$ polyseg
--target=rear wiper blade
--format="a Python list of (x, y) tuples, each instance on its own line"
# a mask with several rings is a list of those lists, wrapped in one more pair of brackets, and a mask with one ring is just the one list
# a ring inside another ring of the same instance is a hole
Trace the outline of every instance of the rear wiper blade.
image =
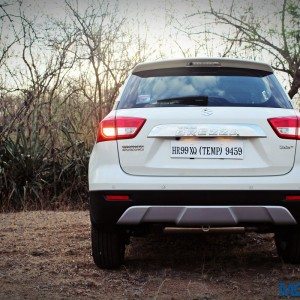
[(190, 96), (180, 97), (170, 98), (158, 99), (157, 102), (159, 104), (171, 104), (169, 105), (177, 104), (194, 105), (203, 106), (207, 106), (208, 102), (208, 96), (204, 96), (200, 95), (201, 96)]

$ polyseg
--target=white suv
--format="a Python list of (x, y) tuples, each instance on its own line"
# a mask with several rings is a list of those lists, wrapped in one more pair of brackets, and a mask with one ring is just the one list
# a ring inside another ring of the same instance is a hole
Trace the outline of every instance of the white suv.
[(92, 228), (92, 253), (96, 265), (103, 268), (116, 268), (123, 262), (125, 245), (129, 240), (130, 235), (146, 232), (152, 225), (184, 227), (250, 227), (262, 232), (274, 232), (279, 255), (287, 262), (300, 263), (300, 233), (297, 225), (300, 220), (300, 152), (299, 148), (300, 130), (299, 113), (294, 110), (287, 95), (276, 79), (270, 66), (263, 63), (230, 59), (180, 59), (139, 64), (132, 71), (112, 111), (100, 122), (97, 141), (91, 155), (89, 169), (90, 208)]

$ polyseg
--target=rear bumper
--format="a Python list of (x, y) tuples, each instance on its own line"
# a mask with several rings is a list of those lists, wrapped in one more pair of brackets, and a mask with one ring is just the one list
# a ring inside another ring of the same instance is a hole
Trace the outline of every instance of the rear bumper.
[[(299, 195), (299, 191), (191, 191), (132, 191), (125, 190), (121, 191), (90, 191), (90, 209), (91, 221), (96, 224), (106, 224), (137, 225), (145, 223), (163, 223), (178, 226), (208, 225), (229, 226), (252, 226), (258, 224), (281, 225), (294, 225), (300, 222), (300, 201), (289, 202), (285, 201), (285, 195)], [(131, 201), (107, 201), (105, 196), (114, 194), (117, 195), (128, 195)]]

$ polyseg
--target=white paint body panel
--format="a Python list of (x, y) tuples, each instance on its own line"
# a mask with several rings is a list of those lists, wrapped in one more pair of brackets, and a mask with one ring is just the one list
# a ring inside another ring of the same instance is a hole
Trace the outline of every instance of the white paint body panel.
[[(89, 162), (89, 191), (114, 190), (205, 190), (295, 190), (300, 190), (300, 156), (299, 141), (297, 141), (296, 153), (293, 167), (287, 174), (271, 176), (219, 176), (216, 172), (215, 176), (146, 176), (130, 175), (124, 172), (119, 164), (118, 146), (116, 141), (109, 141), (95, 144)], [(116, 111), (113, 111), (109, 114), (114, 115)]]
[(115, 141), (95, 144), (90, 158), (89, 167), (89, 187), (90, 191), (113, 190), (200, 190), (288, 190), (300, 190), (300, 154), (298, 148), (294, 166), (290, 172), (284, 175), (278, 176), (231, 176), (226, 177), (218, 176), (202, 177), (194, 176), (190, 177), (152, 176), (137, 176), (126, 174), (121, 168), (119, 163), (117, 145)]
[[(189, 177), (198, 176), (202, 177), (219, 176), (263, 176), (287, 174), (293, 168), (295, 155), (296, 140), (281, 139), (276, 135), (267, 120), (268, 118), (295, 115), (295, 111), (291, 109), (265, 108), (259, 107), (209, 107), (210, 115), (203, 115), (203, 107), (162, 107), (158, 108), (141, 108), (117, 110), (115, 116), (132, 116), (144, 118), (147, 120), (141, 131), (134, 139), (117, 140), (121, 170), (128, 174), (142, 176), (164, 176)], [(170, 144), (176, 137), (181, 136), (180, 141), (189, 143), (203, 138), (212, 142), (219, 140), (226, 143), (227, 140), (244, 142), (244, 160), (218, 159), (199, 159), (195, 160), (183, 158), (175, 159), (170, 157)], [(174, 124), (178, 124), (178, 128), (198, 128), (196, 137), (191, 130), (177, 130)], [(143, 146), (143, 151), (124, 151), (130, 147)], [(201, 128), (209, 129), (205, 133), (216, 133), (210, 136), (201, 136)], [(224, 129), (228, 129), (228, 136), (223, 135)], [(160, 134), (163, 125), (165, 137)], [(190, 133), (188, 137), (185, 133)]]

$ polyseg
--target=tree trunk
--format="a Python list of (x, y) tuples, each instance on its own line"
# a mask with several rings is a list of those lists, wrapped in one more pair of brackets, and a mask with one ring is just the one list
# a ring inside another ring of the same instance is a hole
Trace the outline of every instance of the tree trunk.
[(294, 75), (290, 90), (288, 93), (291, 99), (295, 96), (300, 88), (300, 69), (298, 69), (295, 73), (295, 75)]

